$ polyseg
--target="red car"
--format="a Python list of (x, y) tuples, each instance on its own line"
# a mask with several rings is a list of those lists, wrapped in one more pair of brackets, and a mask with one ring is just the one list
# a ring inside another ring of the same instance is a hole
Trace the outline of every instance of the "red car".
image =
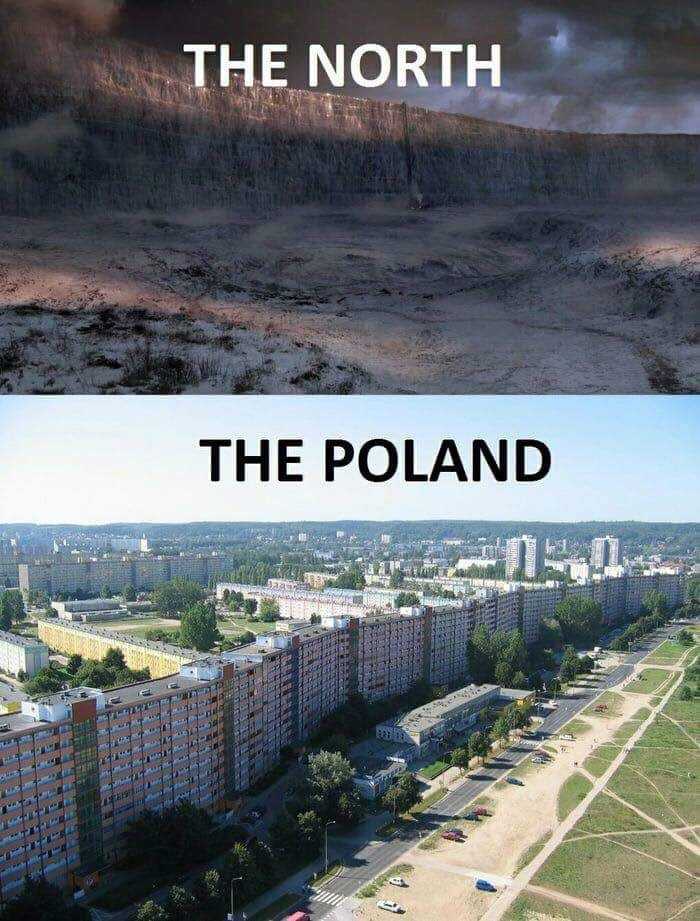
[(472, 811), (478, 816), (486, 816), (486, 817), (490, 816), (490, 812), (486, 808), (482, 806), (478, 806)]
[(457, 842), (463, 842), (465, 839), (465, 837), (452, 831), (448, 831), (443, 833), (442, 833), (441, 837), (444, 839)]

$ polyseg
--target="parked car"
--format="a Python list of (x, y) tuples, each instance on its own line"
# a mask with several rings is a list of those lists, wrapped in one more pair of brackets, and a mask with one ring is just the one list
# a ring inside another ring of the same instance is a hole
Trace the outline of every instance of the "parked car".
[(442, 833), (441, 837), (446, 840), (454, 841), (459, 842), (463, 842), (466, 838), (461, 834), (456, 834), (450, 830), (446, 832)]
[(477, 806), (473, 811), (477, 816), (481, 816), (486, 817), (490, 816), (491, 814), (485, 807), (481, 806)]
[(448, 831), (459, 836), (459, 837), (463, 837), (463, 832), (461, 828), (457, 827), (453, 827), (446, 830)]
[(285, 917), (284, 921), (311, 921), (310, 915), (304, 911), (297, 911), (292, 914)]
[(483, 879), (477, 879), (475, 882), (475, 886), (478, 890), (482, 891), (491, 892), (496, 892), (497, 888), (492, 883), (487, 880)]
[(512, 785), (524, 786), (524, 782), (518, 778), (510, 776), (506, 778), (506, 782)]
[(465, 819), (471, 821), (479, 821), (479, 813), (475, 810), (471, 811), (464, 816)]
[(398, 876), (399, 877), (392, 877), (388, 879), (389, 884), (399, 887), (407, 887), (408, 885), (402, 877)]
[(376, 904), (378, 908), (397, 914), (401, 914), (404, 910), (398, 903), (387, 900), (379, 900)]
[(538, 764), (544, 764), (548, 763), (546, 759), (541, 756), (535, 756), (531, 759), (533, 763)]

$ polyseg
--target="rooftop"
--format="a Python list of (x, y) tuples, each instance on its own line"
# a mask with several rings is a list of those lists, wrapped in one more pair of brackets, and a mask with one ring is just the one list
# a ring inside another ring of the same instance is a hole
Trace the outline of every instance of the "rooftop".
[(50, 619), (42, 622), (59, 626), (64, 630), (80, 632), (117, 641), (174, 655), (189, 661), (200, 658), (206, 658), (206, 654), (190, 649), (163, 642), (147, 640), (128, 633), (115, 631), (108, 628), (73, 622), (55, 621)]
[(486, 684), (480, 685), (470, 684), (439, 699), (432, 701), (413, 710), (386, 721), (388, 725), (400, 726), (408, 731), (422, 731), (430, 729), (438, 722), (458, 714), (461, 710), (500, 689), (498, 685)]
[(28, 647), (45, 646), (45, 644), (39, 639), (32, 637), (27, 637), (7, 631), (0, 631), (0, 642), (5, 642), (15, 645)]

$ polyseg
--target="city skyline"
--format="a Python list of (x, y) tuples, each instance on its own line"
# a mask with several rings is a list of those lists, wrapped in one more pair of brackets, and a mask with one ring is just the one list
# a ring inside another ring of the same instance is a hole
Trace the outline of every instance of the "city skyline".
[[(89, 525), (135, 522), (221, 522), (473, 520), (526, 522), (597, 521), (690, 522), (700, 520), (700, 494), (693, 460), (700, 452), (697, 404), (689, 397), (560, 397), (555, 400), (545, 397), (298, 397), (292, 419), (285, 398), (250, 396), (240, 400), (233, 415), (225, 397), (180, 397), (165, 401), (158, 397), (62, 397), (62, 413), (55, 414), (53, 400), (37, 397), (0, 400), (0, 430), (3, 477), (0, 486), (0, 514), (4, 522)], [(444, 437), (466, 445), (472, 438), (537, 438), (549, 445), (552, 453), (552, 473), (537, 483), (409, 483), (393, 480), (383, 484), (367, 483), (353, 468), (333, 483), (324, 482), (320, 446), (324, 439), (341, 437), (357, 444), (370, 438), (415, 439), (418, 456), (428, 457)], [(209, 482), (209, 453), (198, 446), (200, 438), (303, 438), (304, 483)]]

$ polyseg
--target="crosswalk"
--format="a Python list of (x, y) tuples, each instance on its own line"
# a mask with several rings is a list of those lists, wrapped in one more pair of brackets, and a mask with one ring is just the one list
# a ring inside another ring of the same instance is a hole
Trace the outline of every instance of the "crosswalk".
[(346, 896), (338, 893), (334, 893), (326, 890), (316, 890), (310, 897), (310, 901), (315, 901), (324, 903), (336, 907), (340, 906), (346, 899)]

